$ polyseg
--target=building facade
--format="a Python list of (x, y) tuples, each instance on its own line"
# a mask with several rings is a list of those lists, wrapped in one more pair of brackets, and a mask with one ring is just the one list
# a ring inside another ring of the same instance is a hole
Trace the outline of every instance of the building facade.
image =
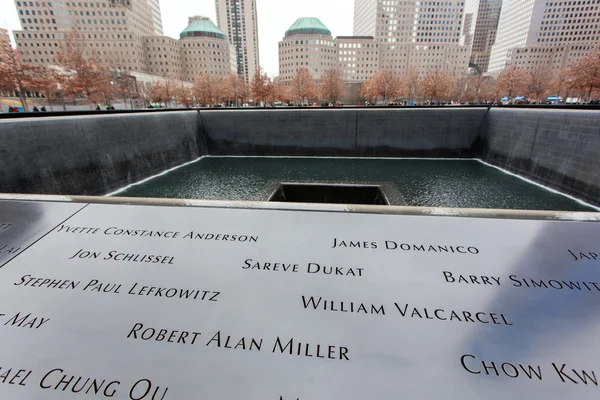
[(464, 33), (464, 44), (471, 47), (470, 63), (481, 73), (485, 73), (488, 69), (491, 50), (495, 42), (502, 4), (502, 0), (466, 0), (465, 4)]
[(237, 68), (235, 46), (230, 43), (225, 34), (206, 17), (199, 16), (189, 17), (189, 23), (185, 30), (181, 32), (179, 41), (180, 51), (180, 56), (182, 59), (182, 72), (181, 79), (192, 82), (199, 73), (204, 72), (214, 76), (222, 78), (228, 75), (237, 73)]
[(194, 16), (189, 18), (188, 26), (180, 34), (180, 39), (178, 40), (163, 36), (144, 37), (145, 57), (148, 67), (148, 74), (153, 75), (167, 77), (189, 82), (193, 82), (196, 76), (201, 73), (207, 73), (216, 77), (222, 78), (237, 71), (234, 48), (229, 42), (226, 36), (209, 18), (202, 16)]
[(497, 75), (510, 65), (531, 71), (537, 68), (549, 68), (556, 71), (564, 68), (584, 57), (591, 51), (597, 48), (600, 41), (600, 0), (575, 0), (567, 1), (529, 0), (504, 0), (498, 27), (497, 38), (490, 54), (489, 74)]
[(9, 35), (7, 30), (2, 28), (0, 28), (0, 62), (5, 58), (8, 52), (12, 51), (12, 47)]
[(244, 77), (246, 83), (250, 83), (256, 71), (260, 69), (258, 25), (258, 16), (256, 4), (256, 0), (215, 0), (216, 8), (217, 22), (220, 29), (226, 34), (229, 39), (230, 43), (234, 45), (237, 65), (237, 71), (238, 75)]
[(315, 18), (300, 18), (286, 31), (284, 39), (279, 42), (279, 78), (283, 81), (291, 81), (296, 75), (299, 69), (304, 68), (308, 69), (313, 79), (320, 80), (323, 74), (329, 69), (338, 68), (337, 55), (337, 47), (329, 29), (319, 20)]
[(377, 0), (354, 0), (355, 2), (353, 33), (354, 36), (375, 36), (377, 27)]
[(50, 65), (55, 63), (58, 49), (66, 34), (72, 30), (78, 30), (87, 56), (94, 56), (97, 62), (110, 68), (126, 71), (136, 71), (147, 73), (148, 69), (144, 56), (143, 37), (154, 36), (157, 31), (162, 35), (162, 28), (156, 27), (152, 6), (157, 0), (99, 0), (95, 2), (33, 2), (19, 1), (15, 2), (23, 30), (13, 32), (17, 46), (22, 57), (35, 65)]
[(440, 1), (405, 0), (401, 1), (391, 0), (355, 1), (355, 32), (373, 32), (374, 24), (374, 40), (379, 46), (381, 68), (390, 69), (394, 74), (403, 75), (409, 67), (414, 67), (423, 75), (429, 71), (438, 69), (456, 76), (461, 76), (467, 72), (470, 54), (470, 46), (464, 44), (463, 32), (464, 0)]
[(146, 75), (170, 78), (192, 82), (197, 74), (204, 71), (217, 76), (224, 76), (236, 71), (234, 51), (225, 34), (206, 17), (191, 17), (188, 26), (181, 34), (179, 39), (162, 36), (162, 24), (158, 0), (98, 0), (94, 2), (34, 2), (16, 1), (17, 11), (21, 20), (22, 30), (13, 32), (21, 58), (37, 66), (47, 66), (55, 64), (57, 54), (66, 35), (73, 30), (77, 30), (86, 56), (93, 57), (97, 63), (111, 70)]
[(175, 79), (182, 79), (183, 65), (180, 42), (172, 38), (164, 36), (149, 36), (143, 38), (144, 44), (144, 57), (147, 67), (147, 73), (151, 75), (166, 77), (171, 77)]
[(379, 45), (372, 36), (341, 36), (334, 39), (329, 29), (317, 18), (306, 17), (298, 19), (286, 32), (284, 39), (279, 42), (279, 78), (286, 83), (294, 79), (299, 69), (306, 68), (314, 79), (319, 81), (325, 72), (332, 69), (339, 70), (344, 81), (348, 83), (355, 82), (361, 82), (369, 78), (379, 70)]
[[(439, 9), (440, 13), (447, 12), (443, 25), (452, 29), (442, 29), (436, 26), (430, 30), (421, 28), (430, 27), (425, 16), (414, 22), (414, 29), (410, 35), (411, 39), (407, 39), (402, 29), (398, 29), (398, 19), (389, 19), (384, 24), (389, 28), (381, 29), (382, 18), (378, 24), (379, 36), (339, 36), (334, 39), (329, 29), (317, 18), (300, 18), (286, 31), (284, 39), (279, 44), (279, 66), (280, 78), (284, 81), (291, 81), (300, 68), (307, 68), (314, 79), (318, 81), (328, 69), (339, 69), (343, 80), (347, 83), (362, 82), (370, 78), (381, 69), (387, 69), (399, 76), (404, 75), (410, 67), (416, 67), (422, 76), (431, 70), (440, 69), (454, 76), (462, 76), (467, 72), (471, 47), (460, 44), (461, 27), (459, 15), (462, 15), (462, 8), (457, 6)], [(394, 1), (380, 1), (381, 5), (405, 3)], [(436, 9), (427, 7), (420, 11), (433, 13)], [(394, 15), (386, 5), (380, 10), (389, 13)], [(401, 10), (407, 11), (408, 7)]]
[(342, 74), (342, 79), (346, 82), (362, 82), (370, 78), (377, 73), (380, 67), (380, 61), (379, 44), (375, 42), (373, 36), (338, 36), (336, 40), (338, 60), (338, 67)]
[(159, 0), (148, 0), (148, 3), (151, 9), (152, 16), (153, 30), (154, 30), (153, 35), (158, 36), (163, 36), (163, 28), (161, 12)]

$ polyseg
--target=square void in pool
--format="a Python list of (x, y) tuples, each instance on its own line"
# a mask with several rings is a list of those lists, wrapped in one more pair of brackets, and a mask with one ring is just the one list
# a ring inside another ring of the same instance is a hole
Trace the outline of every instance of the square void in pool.
[(375, 185), (343, 184), (307, 183), (281, 183), (269, 198), (268, 201), (275, 202), (319, 203), (334, 204), (352, 204), (375, 205), (389, 205), (389, 202), (383, 191), (381, 186)]
[(590, 211), (594, 209), (563, 195), (551, 191), (475, 160), (327, 158), (204, 157), (196, 162), (120, 191), (116, 196), (221, 200), (267, 201), (274, 191), (273, 182), (282, 183), (288, 182), (380, 186), (385, 185), (401, 195), (402, 204), (409, 206), (543, 210)]

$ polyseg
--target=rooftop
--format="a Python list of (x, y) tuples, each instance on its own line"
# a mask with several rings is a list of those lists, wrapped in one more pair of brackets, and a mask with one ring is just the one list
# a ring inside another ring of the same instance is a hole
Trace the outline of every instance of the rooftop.
[(303, 18), (299, 18), (286, 32), (285, 37), (298, 34), (319, 34), (324, 35), (331, 36), (331, 32), (318, 18), (308, 17)]
[(226, 39), (225, 34), (207, 17), (199, 16), (189, 17), (189, 23), (187, 27), (180, 33), (180, 38), (189, 37), (212, 37), (222, 39)]
[(375, 38), (372, 36), (337, 36), (337, 39), (343, 39), (349, 40), (347, 39), (368, 40), (372, 40)]

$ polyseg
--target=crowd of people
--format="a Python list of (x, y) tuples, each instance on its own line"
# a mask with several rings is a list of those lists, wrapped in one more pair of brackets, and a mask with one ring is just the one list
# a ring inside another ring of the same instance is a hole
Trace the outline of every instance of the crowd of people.
[[(23, 108), (10, 106), (9, 105), (7, 113), (15, 113), (24, 112)], [(39, 107), (37, 106), (33, 106), (31, 110), (33, 112), (47, 112), (47, 108), (44, 106)], [(115, 110), (115, 106), (106, 106), (105, 110)], [(95, 110), (98, 111), (103, 109), (99, 106), (101, 105), (96, 105)], [(0, 112), (2, 112), (1, 106), (0, 108)]]
[[(23, 112), (21, 108), (9, 106), (8, 108), (8, 112), (10, 113), (14, 113)], [(32, 109), (33, 112), (47, 112), (47, 110), (45, 106), (41, 106), (39, 109), (36, 105)]]
[[(116, 107), (112, 106), (107, 105), (105, 109), (108, 110), (115, 110), (115, 108)], [(102, 110), (100, 106), (101, 105), (96, 105), (95, 110), (98, 111)]]

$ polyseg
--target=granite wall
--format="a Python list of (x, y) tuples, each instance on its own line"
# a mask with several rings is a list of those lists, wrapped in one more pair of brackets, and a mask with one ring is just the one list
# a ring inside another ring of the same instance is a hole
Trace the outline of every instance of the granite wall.
[(201, 153), (197, 140), (200, 127), (198, 113), (194, 111), (153, 114), (141, 114), (15, 119), (0, 120), (0, 192), (9, 193), (63, 194), (70, 195), (94, 195), (105, 194), (170, 168), (199, 157)]
[(600, 111), (578, 110), (507, 108), (472, 108), (384, 109), (355, 108), (351, 109), (210, 110), (112, 115), (14, 119), (0, 120), (0, 192), (56, 194), (104, 194), (203, 155), (240, 155), (406, 157), (459, 157), (478, 158), (596, 205), (600, 205)]
[(542, 184), (596, 205), (600, 205), (600, 111), (564, 110), (550, 109), (546, 110), (507, 108), (492, 108), (488, 113), (481, 135), (482, 139), (482, 149), (479, 158), (490, 163)]
[(479, 144), (478, 137), (487, 112), (487, 108), (390, 109), (363, 109), (250, 110), (234, 111), (200, 111), (202, 129), (208, 155), (233, 155), (326, 156), (462, 157), (474, 157), (478, 154)]

